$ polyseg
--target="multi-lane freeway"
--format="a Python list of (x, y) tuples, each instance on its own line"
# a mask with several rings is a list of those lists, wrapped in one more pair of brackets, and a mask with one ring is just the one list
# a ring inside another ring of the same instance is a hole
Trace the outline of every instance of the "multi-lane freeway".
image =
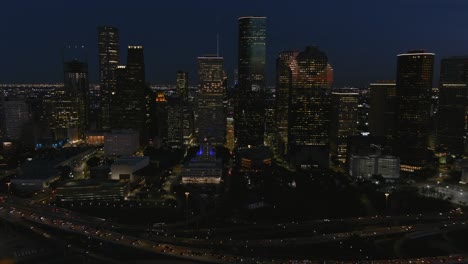
[[(12, 197), (8, 197), (0, 201), (0, 218), (7, 221), (29, 225), (32, 230), (43, 227), (89, 239), (101, 243), (111, 244), (122, 247), (127, 247), (166, 256), (195, 261), (202, 263), (284, 263), (285, 259), (264, 259), (228, 254), (212, 248), (221, 248), (213, 245), (223, 245), (229, 247), (252, 247), (263, 248), (283, 246), (295, 246), (343, 241), (354, 236), (365, 237), (374, 237), (401, 234), (420, 236), (442, 232), (447, 228), (454, 229), (463, 229), (467, 226), (465, 217), (440, 214), (432, 215), (413, 215), (386, 217), (388, 216), (380, 216), (361, 218), (322, 220), (269, 225), (258, 225), (257, 230), (281, 230), (278, 234), (284, 237), (270, 239), (260, 238), (245, 240), (228, 238), (192, 238), (163, 234), (146, 239), (137, 236), (133, 236), (119, 232), (117, 227), (103, 219), (84, 215), (65, 209), (43, 204), (37, 204), (31, 201)], [(313, 228), (322, 225), (344, 224), (363, 227), (356, 230), (334, 232), (313, 232)], [(413, 224), (387, 226), (389, 221), (403, 222), (422, 218), (426, 221)], [(286, 236), (288, 229), (293, 234), (307, 230), (307, 234), (300, 236)], [(219, 228), (224, 232), (236, 232), (236, 228)], [(301, 260), (289, 260), (293, 263)], [(44, 232), (44, 237), (51, 236)]]

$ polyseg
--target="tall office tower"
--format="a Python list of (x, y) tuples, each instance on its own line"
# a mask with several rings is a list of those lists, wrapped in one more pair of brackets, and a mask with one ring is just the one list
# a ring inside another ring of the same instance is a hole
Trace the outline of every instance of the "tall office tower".
[(272, 146), (274, 145), (276, 141), (275, 139), (277, 131), (276, 120), (276, 101), (273, 93), (269, 93), (266, 97), (265, 102), (265, 145), (268, 146)]
[(148, 125), (151, 124), (150, 106), (153, 101), (145, 84), (145, 70), (143, 46), (128, 46), (127, 66), (118, 66), (116, 73), (116, 90), (112, 92), (111, 103), (111, 128), (116, 129), (134, 129), (140, 133), (140, 140), (144, 143), (148, 138), (149, 130)]
[(348, 137), (357, 135), (358, 133), (357, 127), (358, 117), (357, 112), (359, 100), (359, 93), (355, 92), (339, 91), (332, 93), (332, 101), (331, 123), (330, 138), (330, 148), (331, 156), (336, 159), (340, 164), (344, 165), (346, 161), (347, 147)]
[(401, 171), (413, 172), (422, 168), (425, 164), (428, 157), (428, 146), (429, 124), (431, 113), (431, 94), (433, 73), (434, 55), (435, 54), (417, 50), (419, 51), (410, 51), (406, 53), (398, 55), (397, 66), (396, 94), (397, 98), (396, 142), (396, 150), (401, 160)]
[(101, 101), (100, 86), (98, 85), (89, 85), (89, 90), (87, 94), (88, 99), (89, 103), (88, 108), (88, 126), (89, 130), (96, 130), (98, 127), (99, 122), (100, 124), (101, 106)]
[(11, 140), (16, 140), (20, 139), (24, 131), (26, 124), (30, 121), (32, 116), (29, 110), (28, 105), (24, 98), (16, 97), (2, 97), (2, 104), (3, 108), (2, 115), (2, 130), (4, 133), (4, 137)]
[(329, 150), (330, 108), (330, 91), (333, 80), (333, 71), (331, 67), (328, 63), (328, 59), (325, 53), (313, 46), (308, 46), (304, 51), (300, 52), (290, 65), (291, 75), (290, 101), (288, 109), (289, 122), (288, 123), (288, 154), (290, 163), (300, 169), (323, 168), (329, 168)]
[(182, 149), (184, 141), (183, 138), (183, 102), (182, 98), (177, 95), (167, 97), (167, 134), (166, 143), (170, 148), (177, 149)]
[(287, 154), (288, 136), (288, 109), (290, 96), (289, 96), (291, 84), (291, 72), (290, 65), (296, 58), (300, 51), (285, 51), (280, 53), (277, 59), (276, 64), (276, 120), (277, 132), (278, 132), (276, 141), (279, 154), (283, 156)]
[(165, 139), (167, 138), (167, 130), (168, 132), (167, 125), (168, 118), (167, 107), (167, 100), (165, 95), (164, 92), (159, 91), (156, 96), (155, 100), (155, 104), (154, 111), (152, 116), (154, 121), (153, 121), (155, 125), (155, 131), (156, 139), (155, 143), (156, 147), (160, 147)]
[(98, 41), (99, 63), (100, 92), (101, 100), (101, 106), (100, 121), (97, 126), (98, 128), (106, 130), (111, 129), (110, 120), (110, 112), (112, 92), (115, 92), (116, 88), (116, 70), (119, 63), (119, 31), (117, 28), (110, 26), (98, 27)]
[(82, 138), (88, 124), (87, 120), (88, 106), (87, 94), (89, 89), (88, 72), (88, 63), (75, 60), (64, 62), (64, 86), (56, 90), (56, 94), (53, 101), (52, 112), (52, 122), (51, 127), (53, 130), (56, 139), (63, 139), (67, 138), (71, 140), (77, 140)]
[(396, 85), (394, 81), (382, 81), (378, 82), (369, 84), (370, 96), (370, 100), (369, 123), (370, 134), (374, 136), (383, 136), (390, 140), (395, 132), (396, 92)]
[(192, 103), (189, 99), (188, 75), (188, 72), (178, 70), (176, 76), (177, 94), (182, 98), (183, 102), (183, 130), (184, 146), (191, 146), (194, 132), (194, 119)]
[(223, 68), (223, 58), (216, 56), (203, 56), (198, 58), (199, 93), (198, 98), (198, 118), (197, 122), (198, 130), (198, 142), (200, 143), (205, 142), (205, 138), (213, 145), (223, 146), (226, 140), (226, 110), (225, 112), (223, 101), (226, 94), (225, 83), (225, 74)]
[(188, 95), (188, 72), (182, 71), (178, 70), (180, 71), (177, 71), (176, 80), (177, 91), (178, 95), (185, 99)]
[(266, 17), (242, 17), (238, 19), (239, 27), (238, 58), (238, 86), (237, 107), (235, 115), (235, 131), (237, 139), (237, 146), (242, 147), (246, 147), (250, 145), (259, 146), (264, 144), (264, 120), (265, 110), (264, 106), (265, 88), (265, 70), (266, 48)]
[(462, 57), (451, 57), (442, 59), (441, 64), (439, 91), (439, 99), (437, 123), (437, 134), (436, 132), (437, 145), (443, 147), (452, 154), (464, 154), (466, 149), (467, 123), (467, 119), (468, 77), (468, 56)]

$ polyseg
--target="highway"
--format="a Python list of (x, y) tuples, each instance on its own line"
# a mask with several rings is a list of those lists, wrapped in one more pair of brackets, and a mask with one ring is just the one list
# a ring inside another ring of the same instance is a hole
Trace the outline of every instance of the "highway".
[[(12, 222), (23, 222), (30, 223), (32, 229), (42, 226), (69, 234), (73, 234), (103, 243), (132, 248), (161, 255), (205, 263), (284, 263), (285, 259), (263, 259), (227, 254), (211, 248), (234, 247), (255, 247), (262, 248), (288, 246), (295, 246), (344, 241), (354, 236), (365, 237), (373, 237), (403, 234), (410, 238), (434, 234), (438, 232), (443, 232), (448, 229), (466, 229), (466, 217), (457, 217), (441, 214), (430, 215), (382, 216), (378, 216), (363, 218), (335, 219), (327, 219), (312, 221), (296, 222), (272, 225), (258, 225), (261, 230), (282, 230), (277, 234), (284, 235), (280, 238), (268, 239), (263, 238), (246, 240), (227, 238), (211, 238), (207, 237), (199, 238), (176, 237), (163, 234), (146, 239), (140, 237), (132, 236), (116, 231), (113, 225), (104, 219), (82, 215), (72, 211), (44, 204), (37, 204), (31, 201), (13, 197), (9, 197), (0, 202), (0, 218)], [(334, 225), (344, 223), (357, 227), (362, 226), (362, 229), (332, 233), (316, 232), (311, 229), (321, 225)], [(395, 221), (406, 221), (424, 218), (425, 223), (386, 226), (390, 220)], [(296, 231), (308, 229), (309, 233), (299, 236), (283, 236), (291, 231)], [(221, 228), (225, 233), (229, 230), (236, 232), (234, 228)], [(213, 231), (208, 228), (207, 232)]]

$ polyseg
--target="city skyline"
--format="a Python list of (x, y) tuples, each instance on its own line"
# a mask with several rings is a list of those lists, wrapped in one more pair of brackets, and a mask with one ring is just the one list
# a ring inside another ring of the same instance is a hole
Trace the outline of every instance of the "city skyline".
[[(413, 1), (409, 4), (402, 1), (375, 3), (368, 1), (357, 3), (344, 3), (338, 1), (309, 3), (297, 1), (284, 7), (262, 1), (254, 3), (241, 2), (229, 5), (220, 12), (213, 12), (210, 1), (202, 3), (184, 3), (187, 7), (179, 12), (175, 5), (168, 3), (158, 4), (142, 1), (126, 9), (124, 1), (113, 1), (111, 7), (108, 2), (92, 3), (85, 1), (73, 11), (63, 3), (57, 5), (31, 2), (20, 8), (17, 2), (5, 4), (4, 10), (12, 10), (2, 18), (3, 22), (2, 35), (9, 40), (0, 44), (3, 50), (12, 50), (4, 58), (5, 63), (0, 68), (2, 83), (23, 83), (56, 82), (61, 80), (61, 48), (66, 45), (83, 44), (87, 47), (90, 78), (90, 83), (98, 83), (98, 61), (96, 33), (96, 27), (112, 25), (120, 29), (120, 60), (125, 59), (125, 47), (129, 45), (144, 45), (147, 59), (147, 81), (158, 84), (174, 84), (173, 72), (182, 69), (195, 76), (197, 64), (195, 58), (200, 54), (216, 53), (216, 35), (220, 36), (220, 56), (224, 57), (229, 84), (232, 84), (237, 55), (236, 41), (237, 31), (236, 19), (241, 16), (258, 15), (267, 17), (266, 81), (269, 86), (274, 84), (275, 74), (275, 61), (278, 53), (284, 50), (301, 48), (310, 45), (316, 45), (326, 52), (335, 71), (335, 87), (352, 86), (361, 87), (380, 79), (395, 79), (396, 63), (392, 56), (414, 49), (425, 49), (435, 53), (435, 72), (439, 71), (440, 60), (445, 57), (465, 54), (463, 48), (468, 42), (468, 38), (459, 32), (468, 25), (462, 18), (468, 4), (461, 1), (449, 1), (442, 4), (437, 1)], [(31, 39), (41, 40), (34, 43), (35, 48), (31, 49)], [(196, 78), (191, 78), (190, 85), (196, 85)], [(317, 14), (307, 10), (322, 10)], [(374, 55), (377, 51), (380, 55), (377, 60)], [(87, 20), (79, 19), (84, 13)], [(33, 28), (28, 21), (35, 21)], [(435, 16), (439, 19), (428, 19)]]

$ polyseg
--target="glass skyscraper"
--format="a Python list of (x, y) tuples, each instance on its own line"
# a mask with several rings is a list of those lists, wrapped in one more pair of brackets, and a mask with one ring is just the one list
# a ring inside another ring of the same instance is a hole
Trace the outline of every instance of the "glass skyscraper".
[(77, 140), (82, 138), (84, 133), (87, 128), (88, 120), (88, 105), (87, 94), (89, 89), (88, 70), (88, 64), (84, 62), (75, 59), (73, 60), (64, 62), (64, 86), (56, 91), (55, 98), (52, 103), (52, 119), (51, 128), (53, 129), (56, 139), (63, 139), (67, 138), (71, 140)]
[(396, 91), (397, 101), (396, 146), (396, 150), (401, 160), (401, 170), (409, 172), (413, 172), (422, 168), (426, 163), (428, 156), (428, 141), (431, 113), (431, 97), (434, 57), (434, 53), (428, 53), (418, 50), (397, 55), (397, 70)]
[(328, 59), (325, 53), (313, 46), (308, 46), (304, 51), (300, 52), (290, 64), (291, 74), (290, 98), (288, 110), (288, 154), (290, 163), (300, 169), (323, 168), (329, 168), (330, 113), (331, 109), (330, 100), (330, 91), (333, 80), (333, 71), (331, 67), (328, 63)]
[(101, 105), (100, 122), (98, 122), (98, 127), (102, 129), (110, 129), (110, 102), (112, 93), (116, 87), (116, 70), (119, 63), (119, 31), (117, 28), (110, 26), (103, 26), (98, 28), (98, 41), (99, 63), (100, 94), (101, 98)]
[(288, 112), (290, 95), (291, 79), (291, 72), (290, 65), (296, 58), (300, 51), (285, 51), (280, 53), (277, 59), (276, 64), (276, 114), (277, 138), (277, 148), (280, 154), (284, 155), (287, 154), (287, 148), (288, 140), (287, 142), (288, 132)]
[(464, 154), (465, 152), (467, 120), (468, 72), (468, 55), (461, 57), (451, 57), (442, 59), (441, 64), (439, 90), (439, 98), (437, 122), (437, 145), (443, 148), (453, 154)]
[(240, 147), (264, 145), (264, 121), (265, 109), (264, 105), (265, 93), (265, 71), (266, 49), (266, 17), (242, 17), (238, 19), (239, 26), (238, 51), (238, 76), (237, 107), (235, 115), (235, 132), (237, 139), (236, 145)]
[(145, 84), (145, 74), (144, 51), (143, 46), (128, 46), (127, 62), (127, 66), (118, 66), (116, 73), (116, 89), (112, 92), (111, 107), (111, 127), (121, 129), (133, 129), (140, 132), (140, 139), (143, 141), (147, 139), (151, 122), (151, 114), (150, 104), (154, 102)]
[(332, 94), (331, 100), (332, 104), (332, 108), (330, 138), (330, 148), (331, 156), (336, 159), (340, 164), (344, 165), (346, 161), (347, 147), (348, 137), (357, 135), (358, 133), (357, 127), (358, 117), (358, 113), (359, 93), (344, 89), (342, 90), (335, 90)]
[(225, 79), (225, 73), (223, 69), (223, 58), (216, 56), (203, 56), (198, 58), (199, 95), (198, 96), (198, 142), (201, 143), (207, 139), (212, 145), (224, 145), (226, 138), (226, 112), (224, 108), (223, 100), (226, 94)]

